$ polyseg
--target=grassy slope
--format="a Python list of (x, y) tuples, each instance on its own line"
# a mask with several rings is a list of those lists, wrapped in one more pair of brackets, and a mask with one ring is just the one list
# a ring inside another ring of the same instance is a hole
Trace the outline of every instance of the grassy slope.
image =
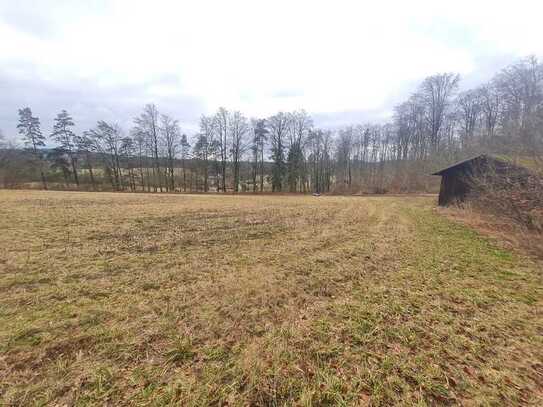
[(431, 198), (264, 197), (176, 196), (0, 191), (0, 357), (0, 398), (7, 404), (182, 404), (279, 405), (297, 402), (301, 405), (351, 404), (535, 404), (543, 403), (543, 279), (537, 264), (497, 248), (470, 230), (446, 220), (433, 212)]

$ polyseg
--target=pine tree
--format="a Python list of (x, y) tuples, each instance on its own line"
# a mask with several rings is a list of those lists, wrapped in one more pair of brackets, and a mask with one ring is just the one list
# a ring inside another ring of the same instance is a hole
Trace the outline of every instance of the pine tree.
[(76, 164), (77, 162), (77, 156), (75, 150), (75, 134), (71, 129), (74, 125), (73, 119), (66, 110), (62, 110), (55, 119), (55, 123), (53, 129), (52, 138), (59, 143), (61, 149), (67, 153), (70, 159), (70, 163), (72, 168), (72, 171), (76, 185), (79, 187), (79, 181)]
[(256, 176), (259, 169), (260, 175), (260, 192), (263, 192), (264, 182), (264, 149), (267, 139), (269, 131), (266, 126), (266, 120), (262, 119), (256, 121), (254, 128), (254, 157), (255, 155), (254, 181), (253, 179), (254, 184), (253, 188), (256, 192)]
[(47, 184), (43, 168), (42, 153), (39, 148), (45, 146), (45, 138), (41, 132), (39, 118), (33, 116), (30, 108), (26, 107), (18, 110), (19, 116), (19, 123), (17, 126), (18, 130), (21, 135), (26, 146), (33, 154), (39, 164), (40, 175), (44, 189), (47, 189)]
[(183, 192), (186, 192), (186, 160), (188, 159), (190, 150), (190, 145), (186, 134), (182, 134), (180, 144), (181, 151), (181, 156), (183, 171)]

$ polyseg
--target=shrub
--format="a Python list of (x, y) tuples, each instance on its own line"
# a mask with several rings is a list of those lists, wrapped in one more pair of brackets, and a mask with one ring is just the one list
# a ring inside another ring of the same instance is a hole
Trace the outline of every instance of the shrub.
[(507, 173), (490, 172), (472, 179), (473, 187), (469, 197), (475, 207), (481, 210), (488, 211), (500, 216), (505, 216), (531, 230), (543, 232), (543, 178), (522, 169), (511, 168)]

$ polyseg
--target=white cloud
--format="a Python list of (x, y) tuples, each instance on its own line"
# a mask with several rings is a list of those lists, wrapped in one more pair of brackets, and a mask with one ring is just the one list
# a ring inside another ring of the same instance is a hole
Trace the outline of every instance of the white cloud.
[[(543, 54), (543, 27), (539, 22), (543, 4), (538, 1), (459, 1), (451, 2), (421, 1), (253, 1), (232, 0), (228, 1), (154, 1), (114, 0), (101, 2), (44, 0), (21, 5), (10, 0), (0, 0), (0, 79), (8, 89), (14, 78), (37, 84), (46, 83), (49, 89), (81, 86), (80, 91), (116, 96), (102, 102), (111, 109), (127, 100), (117, 92), (124, 87), (138, 89), (139, 93), (130, 95), (130, 107), (153, 100), (160, 106), (166, 102), (172, 114), (181, 114), (186, 105), (175, 106), (176, 98), (185, 102), (199, 100), (206, 114), (222, 105), (254, 115), (267, 115), (279, 110), (303, 108), (313, 113), (387, 110), (395, 96), (402, 97), (406, 86), (413, 86), (425, 76), (439, 71), (455, 71), (465, 76), (476, 75), (482, 61), (505, 56), (513, 58), (533, 53)], [(18, 99), (11, 88), (13, 103), (30, 103), (32, 98)], [(41, 98), (48, 98), (41, 92), (37, 92)], [(55, 106), (57, 110), (71, 106)], [(14, 111), (20, 106), (9, 106)]]

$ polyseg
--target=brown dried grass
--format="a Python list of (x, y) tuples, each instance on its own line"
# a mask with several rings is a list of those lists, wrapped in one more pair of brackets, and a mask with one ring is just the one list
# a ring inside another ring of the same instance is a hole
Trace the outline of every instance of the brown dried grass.
[(508, 404), (538, 404), (542, 403), (543, 318), (543, 285), (539, 269), (531, 260), (500, 249), (483, 237), (436, 214), (430, 197), (355, 197), (172, 195), (15, 191), (0, 191), (0, 386), (0, 396), (4, 405), (275, 405)]

